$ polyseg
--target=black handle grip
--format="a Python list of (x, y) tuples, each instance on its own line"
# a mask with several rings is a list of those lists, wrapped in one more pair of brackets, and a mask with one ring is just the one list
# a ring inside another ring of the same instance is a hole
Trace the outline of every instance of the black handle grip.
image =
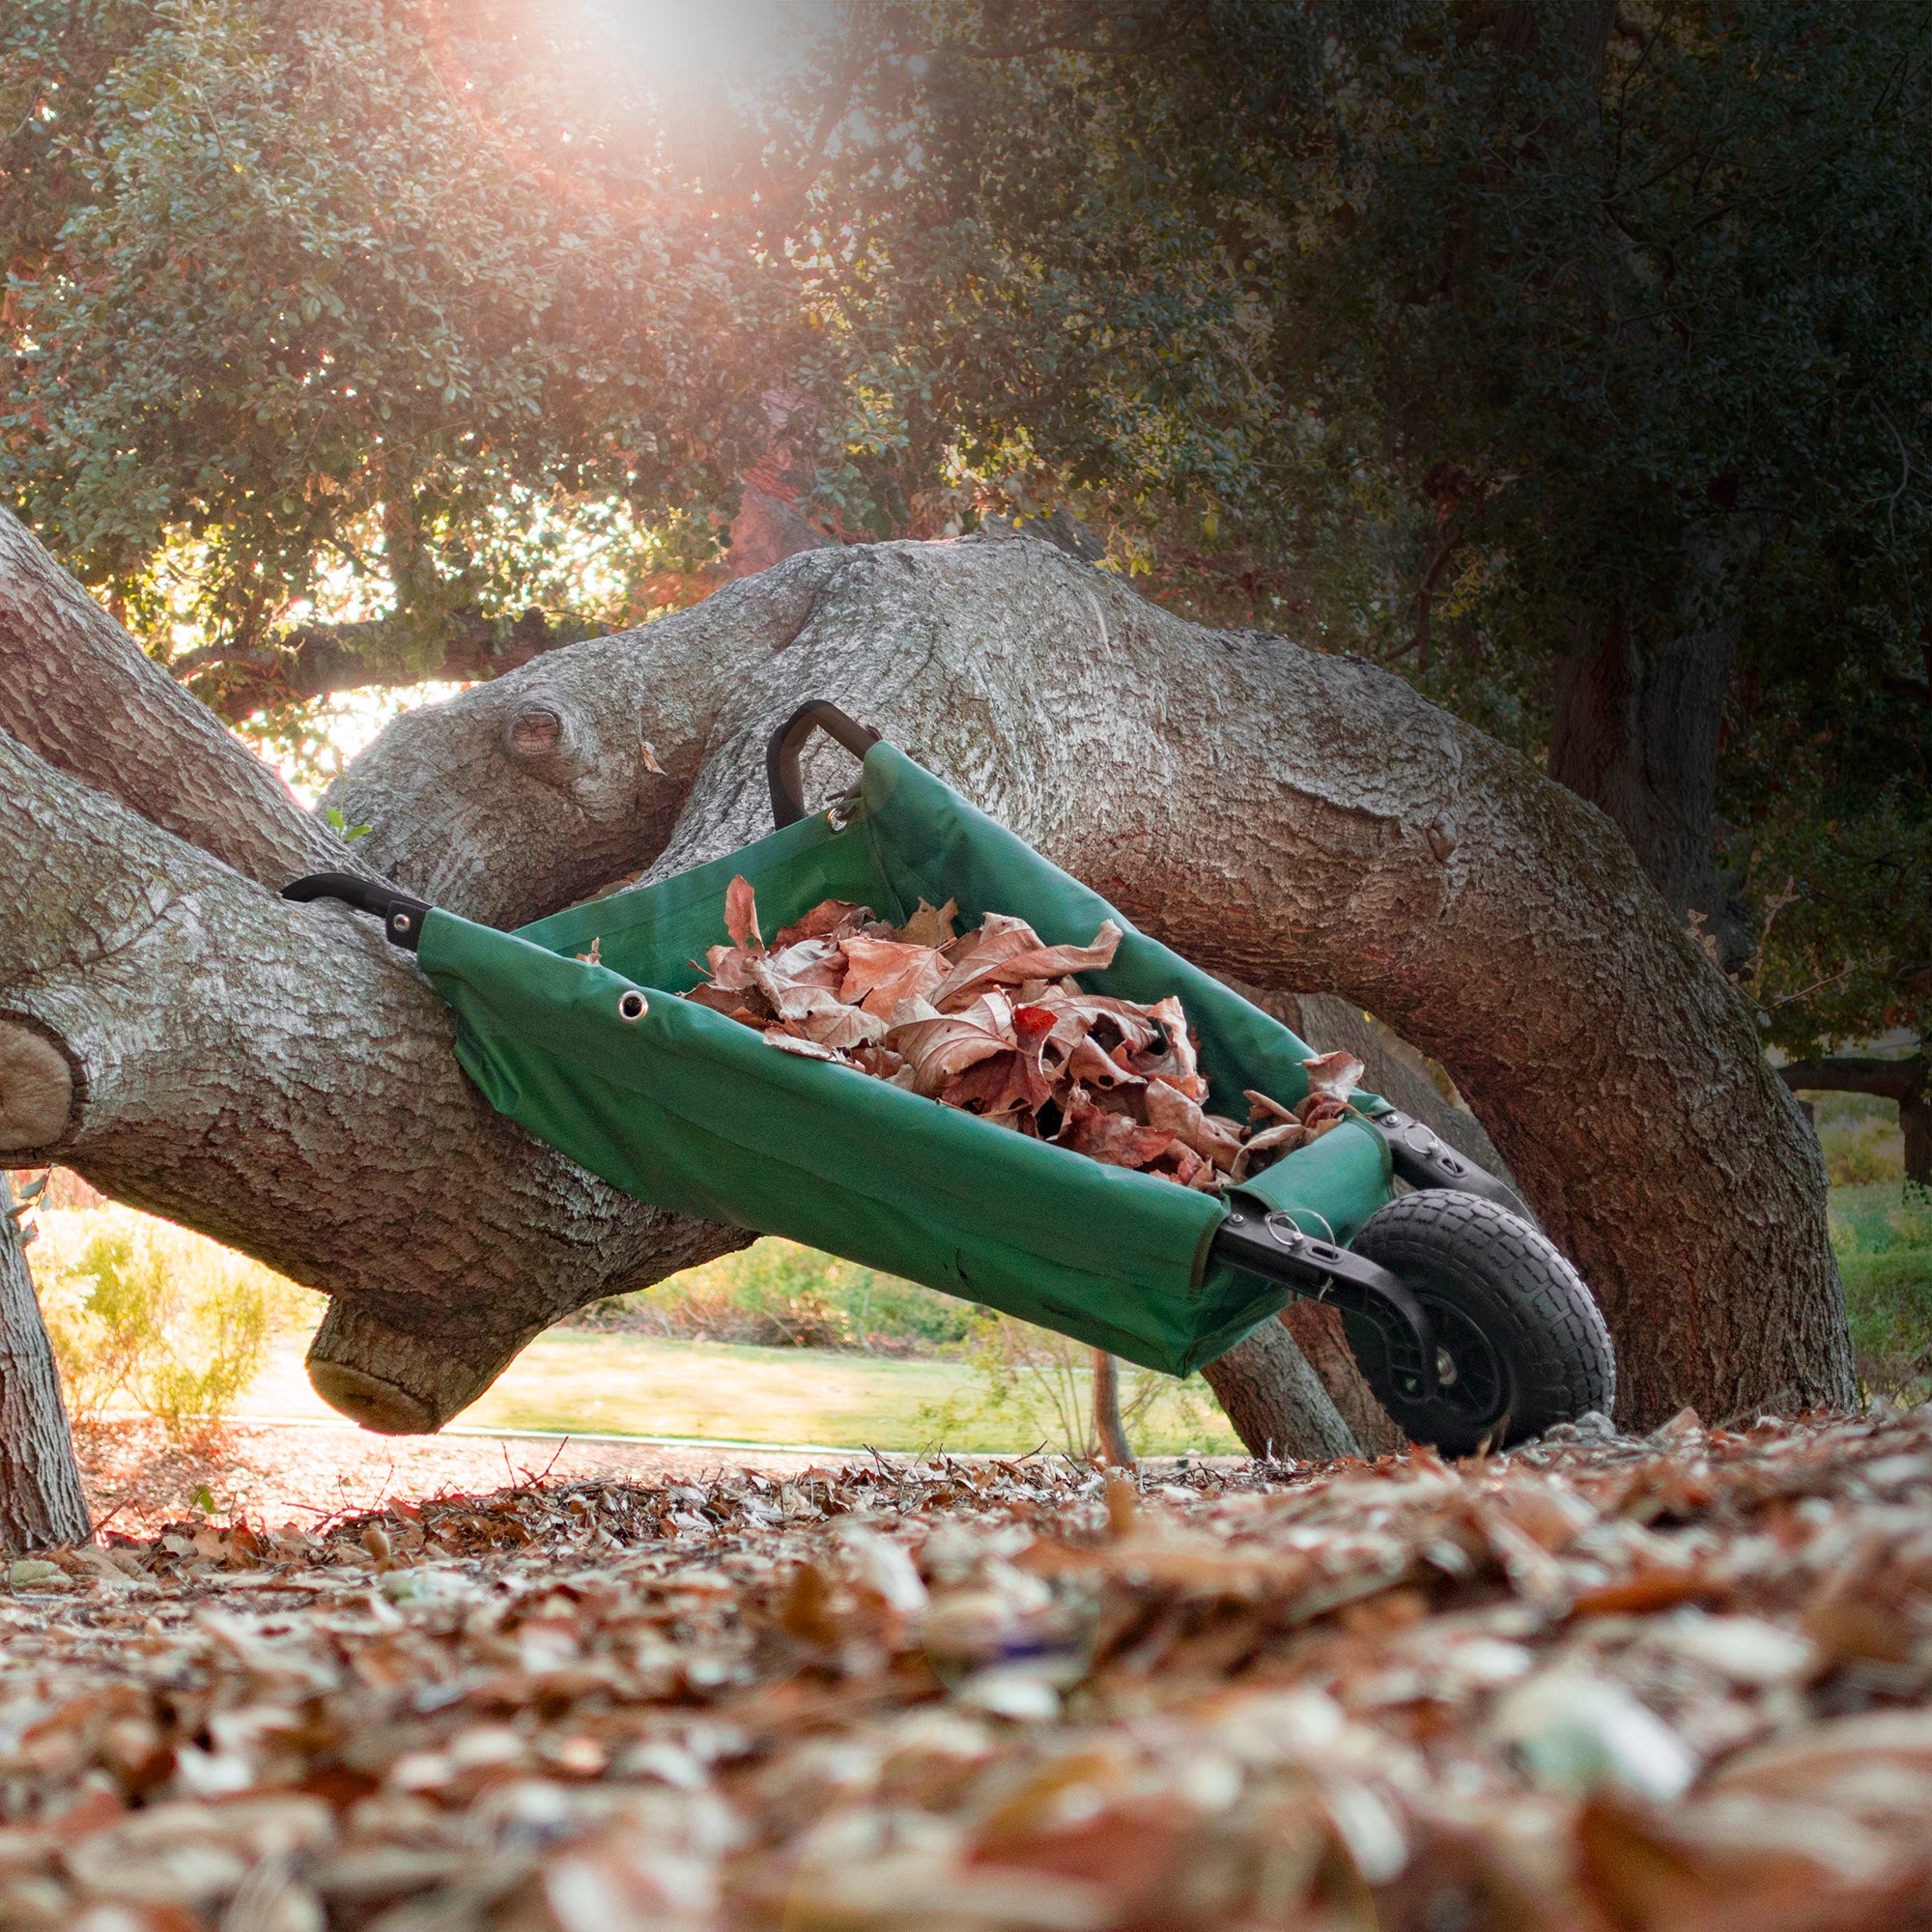
[(419, 942), (423, 917), (431, 909), (426, 903), (400, 893), (387, 886), (357, 875), (327, 871), (299, 878), (282, 889), (280, 897), (303, 904), (324, 898), (334, 898), (384, 920), (386, 938), (404, 949), (414, 952)]
[(862, 761), (871, 747), (880, 742), (880, 734), (856, 721), (829, 701), (811, 700), (801, 706), (769, 739), (766, 757), (767, 773), (775, 826), (781, 828), (807, 817), (802, 785), (801, 753), (813, 729), (822, 729)]

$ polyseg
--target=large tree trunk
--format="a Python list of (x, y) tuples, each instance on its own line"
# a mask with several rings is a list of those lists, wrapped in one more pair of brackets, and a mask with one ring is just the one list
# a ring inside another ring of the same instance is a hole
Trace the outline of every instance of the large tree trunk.
[(10, 1177), (0, 1170), (0, 1548), (10, 1552), (88, 1543), (93, 1535), (91, 1521), (71, 1439), (62, 1389), (27, 1262)]
[(115, 621), (59, 568), (16, 519), (0, 509), (0, 725), (55, 767), (121, 800), (130, 810), (261, 883), (276, 886), (305, 870), (364, 870), (355, 851), (321, 819), (301, 810), (275, 773), (246, 751), (207, 708), (144, 655)]
[[(339, 782), (331, 801), (374, 830), (354, 856), (453, 911), (499, 924), (530, 920), (624, 876), (676, 871), (765, 831), (764, 736), (809, 696), (843, 702), (1177, 949), (1251, 984), (1342, 995), (1447, 1065), (1548, 1228), (1598, 1291), (1621, 1350), (1622, 1414), (1642, 1423), (1690, 1401), (1712, 1416), (1849, 1397), (1850, 1354), (1815, 1154), (1757, 1049), (1751, 1018), (1658, 900), (1609, 822), (1516, 757), (1363, 663), (1179, 622), (1043, 543), (891, 544), (801, 555), (639, 631), (547, 653), (517, 672), (399, 720)], [(286, 907), (205, 856), (237, 838), (226, 823), (178, 827), (198, 854), (19, 750), (0, 772), (0, 855), (19, 908), (0, 923), (0, 1000), (59, 1044), (78, 1072), (62, 1155), (106, 1190), (207, 1228), (338, 1297), (322, 1355), (383, 1381), (372, 1406), (435, 1419), (537, 1323), (743, 1238), (628, 1204), (490, 1115), (448, 1059), (448, 1020), (412, 967), (350, 914)], [(125, 798), (114, 754), (7, 720), (45, 760)], [(449, 1390), (408, 1387), (445, 1348), (465, 1360)], [(77, 907), (17, 881), (75, 878)]]

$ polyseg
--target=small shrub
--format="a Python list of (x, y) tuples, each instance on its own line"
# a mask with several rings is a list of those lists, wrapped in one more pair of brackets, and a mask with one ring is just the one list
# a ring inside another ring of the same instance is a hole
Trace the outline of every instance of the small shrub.
[(1903, 1141), (1896, 1123), (1876, 1120), (1851, 1124), (1836, 1124), (1819, 1129), (1829, 1180), (1839, 1187), (1901, 1182), (1903, 1176)]
[(204, 1237), (124, 1208), (42, 1215), (41, 1237), (30, 1251), (36, 1284), (71, 1411), (79, 1420), (96, 1420), (120, 1398), (158, 1418), (178, 1441), (194, 1426), (218, 1423), (260, 1372), (270, 1337), (311, 1313), (300, 1291), (274, 1272)]
[(895, 1354), (931, 1353), (965, 1340), (973, 1319), (973, 1307), (910, 1283), (780, 1238), (767, 1237), (739, 1252), (679, 1274), (644, 1291), (611, 1298), (574, 1316), (572, 1325), (755, 1346), (815, 1348)]
[(1903, 1145), (1895, 1103), (1875, 1096), (1852, 1094), (1819, 1094), (1811, 1096), (1815, 1122), (1830, 1182), (1835, 1187), (1855, 1187), (1900, 1182), (1903, 1177)]
[[(106, 1226), (87, 1237), (70, 1262), (49, 1254), (51, 1214), (43, 1218), (32, 1259), (36, 1284), (71, 1412), (78, 1419), (96, 1420), (118, 1394), (129, 1389), (142, 1368), (160, 1350), (169, 1291), (163, 1261), (128, 1227)], [(85, 1217), (106, 1221), (108, 1212)]]
[(1910, 1403), (1932, 1398), (1932, 1207), (1921, 1191), (1892, 1183), (1834, 1188), (1832, 1199), (1832, 1234), (1846, 1293), (1847, 1309), (1861, 1378), (1868, 1390)]
[[(925, 1407), (921, 1418), (935, 1446), (966, 1450), (997, 1443), (1024, 1452), (1045, 1445), (1078, 1462), (1093, 1461), (1097, 1449), (1092, 1423), (1092, 1351), (1089, 1346), (1000, 1313), (981, 1309), (975, 1314), (965, 1354), (976, 1373), (976, 1395)], [(1238, 1444), (1200, 1378), (1180, 1379), (1122, 1361), (1120, 1397), (1122, 1423), (1137, 1455), (1238, 1452)]]

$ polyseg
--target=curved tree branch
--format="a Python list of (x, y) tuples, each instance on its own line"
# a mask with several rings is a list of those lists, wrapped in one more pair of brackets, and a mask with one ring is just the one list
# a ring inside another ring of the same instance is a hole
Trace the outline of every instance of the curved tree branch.
[[(863, 717), (1177, 950), (1253, 985), (1341, 994), (1446, 1065), (1546, 1224), (1596, 1289), (1619, 1344), (1625, 1418), (1655, 1421), (1688, 1401), (1712, 1417), (1851, 1397), (1851, 1358), (1816, 1153), (1758, 1048), (1750, 1014), (1672, 919), (1606, 816), (1370, 665), (1182, 622), (1042, 542), (967, 540), (952, 544), (887, 544), (802, 555), (640, 631), (574, 647), (399, 723), (356, 761), (331, 795), (351, 818), (372, 824), (372, 856), (413, 891), (487, 920), (532, 917), (642, 866), (646, 879), (682, 869), (763, 833), (763, 737), (806, 697), (828, 696)], [(503, 752), (516, 718), (534, 705), (568, 721), (569, 757), (539, 781)], [(818, 778), (828, 787), (848, 770), (828, 753)], [(662, 785), (638, 754), (639, 739), (653, 746)]]
[(306, 624), (274, 639), (271, 646), (212, 644), (176, 658), (168, 668), (219, 717), (235, 724), (272, 706), (357, 690), (418, 684), (428, 678), (465, 682), (488, 679), (523, 666), (543, 653), (603, 633), (607, 626), (567, 616), (554, 619), (533, 606), (515, 618), (492, 617), (473, 608), (442, 612), (433, 628), (415, 619), (382, 618), (335, 625)]
[(1840, 1092), (1859, 1093), (1900, 1102), (1916, 1095), (1926, 1086), (1927, 1063), (1920, 1055), (1899, 1061), (1849, 1056), (1833, 1056), (1789, 1063), (1778, 1068), (1779, 1076), (1792, 1091)]
[(1922, 1052), (1908, 1059), (1892, 1061), (1848, 1056), (1834, 1056), (1787, 1064), (1777, 1071), (1793, 1092), (1844, 1092), (1863, 1094), (1896, 1101), (1903, 1143), (1903, 1168), (1906, 1179), (1921, 1186), (1932, 1186), (1932, 1065)]
[(295, 907), (0, 736), (0, 1121), (8, 1122), (10, 1165), (59, 1158), (114, 1197), (196, 1227), (342, 1300), (317, 1340), (322, 1392), (375, 1428), (432, 1429), (473, 1399), (537, 1331), (588, 1301), (639, 1287), (745, 1242), (748, 1235), (652, 1209), (609, 1187), (495, 1114), (462, 1076), (452, 1056), (453, 1019), (407, 956), (386, 946), (375, 924), (331, 904)]
[(363, 870), (355, 853), (323, 822), (302, 810), (274, 773), (230, 735), (210, 711), (141, 652), (128, 636), (52, 560), (13, 514), (0, 507), (0, 688), (6, 692), (5, 730), (60, 771), (111, 794), (152, 823), (204, 848), (249, 877), (276, 886), (308, 870)]

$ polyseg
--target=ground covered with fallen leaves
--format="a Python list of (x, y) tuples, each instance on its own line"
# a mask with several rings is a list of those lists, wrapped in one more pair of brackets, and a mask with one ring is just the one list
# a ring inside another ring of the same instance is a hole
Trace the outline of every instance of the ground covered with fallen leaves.
[(1689, 1416), (1642, 1440), (1587, 1420), (1514, 1454), (1447, 1467), (1426, 1455), (1311, 1471), (1248, 1466), (1109, 1480), (1060, 1462), (871, 1461), (793, 1474), (531, 1483), (279, 1531), (192, 1519), (147, 1539), (14, 1564), (0, 1605), (0, 1925), (164, 1932), (754, 1929), (789, 1932), (1105, 1932), (1196, 1927), (1462, 1932), (1491, 1927), (1784, 1932), (1932, 1926), (1932, 1411), (1707, 1434)]
[[(194, 1510), (255, 1521), (315, 1523), (384, 1509), (394, 1496), (412, 1500), (446, 1492), (478, 1492), (546, 1482), (705, 1481), (746, 1461), (747, 1452), (706, 1444), (682, 1446), (565, 1435), (523, 1436), (447, 1432), (428, 1436), (388, 1437), (347, 1424), (227, 1423), (176, 1441), (151, 1418), (119, 1416), (75, 1425), (75, 1448), (96, 1529), (150, 1537)], [(751, 1458), (764, 1474), (784, 1476), (810, 1465), (810, 1454), (760, 1448)]]

